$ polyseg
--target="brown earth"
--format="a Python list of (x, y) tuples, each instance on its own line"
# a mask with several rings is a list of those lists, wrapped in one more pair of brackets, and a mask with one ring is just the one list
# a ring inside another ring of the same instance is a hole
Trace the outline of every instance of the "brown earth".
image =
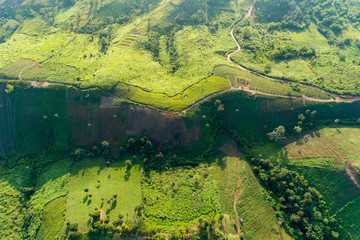
[[(69, 112), (71, 120), (71, 128), (73, 144), (76, 146), (88, 146), (97, 145), (105, 140), (109, 142), (113, 150), (117, 150), (121, 144), (124, 135), (139, 136), (137, 137), (146, 136), (150, 138), (158, 149), (163, 149), (181, 145), (191, 149), (191, 142), (200, 140), (202, 136), (201, 129), (198, 124), (191, 124), (193, 127), (186, 126), (184, 119), (177, 115), (158, 111), (121, 102), (120, 106), (115, 106), (111, 103), (111, 99), (103, 96), (100, 101), (94, 104), (89, 101), (86, 97), (86, 93), (82, 93), (78, 91), (70, 91), (69, 98)], [(200, 122), (200, 118), (193, 120)]]
[(352, 161), (348, 161), (346, 165), (346, 171), (348, 175), (349, 175), (351, 179), (354, 183), (357, 188), (360, 189), (360, 179), (352, 164)]
[(230, 139), (229, 138), (219, 149), (220, 151), (224, 153), (228, 156), (236, 157), (240, 158), (242, 155), (237, 144), (234, 140)]

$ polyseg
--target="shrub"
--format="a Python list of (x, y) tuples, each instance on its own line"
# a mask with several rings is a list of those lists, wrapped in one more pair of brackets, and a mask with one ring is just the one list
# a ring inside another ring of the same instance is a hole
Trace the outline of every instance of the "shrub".
[(71, 224), (69, 228), (69, 230), (74, 232), (78, 231), (78, 224), (76, 223), (72, 224)]
[(94, 222), (98, 221), (100, 218), (101, 214), (99, 210), (96, 210), (94, 211), (89, 214), (90, 216), (91, 218), (92, 216), (93, 222)]
[(127, 168), (131, 168), (132, 166), (132, 161), (131, 160), (127, 160), (126, 159), (125, 164)]
[(280, 126), (276, 128), (271, 132), (266, 135), (268, 136), (270, 140), (274, 141), (278, 141), (284, 139), (285, 139), (285, 132), (286, 132), (285, 128), (281, 125)]

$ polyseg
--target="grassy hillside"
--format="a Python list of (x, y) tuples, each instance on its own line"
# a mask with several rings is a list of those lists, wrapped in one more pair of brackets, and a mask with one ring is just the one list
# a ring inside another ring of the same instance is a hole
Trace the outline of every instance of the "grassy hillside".
[[(277, 220), (275, 216), (275, 212), (271, 206), (271, 202), (266, 200), (266, 195), (263, 189), (256, 180), (249, 165), (245, 162), (236, 158), (232, 158), (228, 157), (221, 160), (221, 165), (212, 165), (210, 169), (213, 176), (217, 183), (219, 189), (220, 205), (222, 213), (229, 215), (233, 222), (235, 233), (237, 232), (237, 227), (239, 227), (241, 234), (247, 239), (291, 239), (288, 235), (284, 233), (282, 228), (277, 224)], [(239, 224), (235, 221), (237, 217), (243, 220), (243, 223)], [(231, 225), (224, 224), (223, 229), (230, 229)]]
[[(135, 207), (141, 204), (141, 165), (135, 165), (129, 170), (126, 169), (124, 162), (112, 164), (111, 168), (106, 167), (105, 159), (87, 159), (74, 165), (71, 170), (70, 187), (67, 203), (66, 212), (66, 220), (72, 223), (78, 223), (81, 231), (87, 230), (87, 223), (89, 218), (88, 214), (96, 208), (100, 209), (110, 220), (114, 221), (119, 214), (128, 215), (129, 219), (133, 217)], [(116, 198), (113, 197), (117, 194)]]
[[(246, 239), (291, 239), (303, 239), (306, 234), (318, 234), (328, 239), (339, 232), (341, 238), (358, 232), (350, 223), (346, 208), (360, 197), (352, 176), (356, 181), (356, 174), (344, 164), (349, 161), (356, 170), (358, 154), (356, 146), (358, 141), (357, 125), (359, 103), (325, 103), (317, 104), (296, 99), (265, 98), (240, 92), (230, 92), (207, 101), (183, 114), (164, 113), (127, 103), (113, 103), (111, 99), (98, 90), (80, 92), (63, 88), (20, 88), (16, 85), (11, 97), (15, 99), (15, 109), (23, 109), (15, 114), (15, 136), (21, 140), (18, 150), (0, 157), (0, 176), (3, 192), (0, 198), (0, 212), (5, 227), (0, 233), (3, 238), (52, 238), (56, 236), (71, 238), (82, 235), (86, 239), (97, 239), (112, 236), (121, 237), (130, 236), (160, 238), (169, 237), (178, 238), (194, 236), (207, 239), (223, 236), (232, 237), (244, 235)], [(280, 125), (285, 125), (287, 139), (282, 144), (269, 143), (267, 134)], [(338, 117), (338, 125), (314, 128), (320, 124), (333, 124)], [(299, 134), (294, 131), (294, 126), (300, 126), (305, 133)], [(353, 124), (353, 127), (345, 127), (339, 123)], [(342, 224), (334, 226), (333, 218)], [(38, 128), (30, 129), (36, 122)], [(225, 158), (229, 155), (241, 158)]]
[(358, 75), (360, 70), (358, 58), (359, 54), (359, 27), (358, 23), (360, 6), (357, 2), (342, 0), (335, 3), (331, 1), (316, 1), (308, 2), (299, 0), (293, 1), (270, 1), (260, 0), (255, 3), (253, 17), (243, 22), (236, 28), (235, 35), (243, 49), (233, 57), (236, 62), (248, 68), (260, 73), (279, 78), (283, 78), (320, 87), (329, 91), (344, 94), (359, 94), (358, 78), (354, 77)]
[[(138, 0), (124, 1), (120, 0), (96, 1), (87, 0), (79, 1), (68, 0), (57, 3), (53, 1), (26, 1), (13, 6), (13, 13), (9, 12), (3, 21), (1, 34), (5, 35), (0, 43), (0, 73), (3, 77), (15, 79), (19, 78), (40, 81), (50, 81), (71, 83), (82, 87), (95, 86), (112, 89), (119, 83), (124, 83), (152, 93), (164, 94), (170, 97), (180, 94), (189, 87), (212, 75), (215, 66), (226, 63), (225, 53), (236, 46), (228, 33), (233, 21), (240, 17), (250, 5), (250, 1), (236, 0), (209, 1), (202, 3), (198, 1), (168, 0), (160, 0), (142, 1)], [(209, 94), (220, 90), (211, 88), (206, 91)], [(0, 5), (4, 7), (11, 3), (7, 1)], [(15, 20), (17, 14), (21, 16), (20, 22)], [(189, 97), (190, 101), (197, 101)]]
[[(360, 193), (357, 174), (352, 169), (350, 163), (354, 162), (354, 166), (356, 166), (358, 159), (357, 141), (359, 140), (357, 127), (349, 127), (333, 126), (335, 127), (322, 128), (304, 135), (295, 141), (291, 139), (284, 147), (289, 158), (288, 167), (303, 175), (307, 180), (319, 190), (330, 207), (331, 215), (336, 216), (339, 221), (341, 233), (349, 239), (357, 239), (359, 232), (354, 223), (358, 215), (353, 206), (358, 200)], [(354, 211), (350, 214), (349, 215), (349, 211)]]

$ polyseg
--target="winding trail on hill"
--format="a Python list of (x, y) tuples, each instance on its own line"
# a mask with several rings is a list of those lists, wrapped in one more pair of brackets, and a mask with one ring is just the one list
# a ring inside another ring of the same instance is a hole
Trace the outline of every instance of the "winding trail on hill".
[[(239, 201), (244, 190), (243, 188), (236, 192), (235, 191), (234, 197), (233, 208), (235, 213), (236, 219), (236, 229), (239, 236), (240, 238), (241, 228), (241, 224), (239, 216), (237, 209), (237, 204)], [(242, 183), (242, 180), (240, 176), (238, 176), (237, 187), (237, 188), (241, 188), (240, 187)]]
[(358, 189), (360, 189), (360, 179), (357, 173), (353, 167), (352, 165), (352, 161), (348, 161), (346, 164), (346, 171), (348, 175), (349, 175), (351, 179)]
[(103, 91), (115, 99), (122, 101), (140, 105), (144, 106), (157, 111), (168, 113), (174, 113), (183, 114), (200, 104), (216, 96), (223, 94), (227, 92), (236, 91), (242, 91), (247, 92), (254, 95), (260, 95), (272, 97), (292, 99), (304, 99), (309, 101), (325, 103), (328, 102), (354, 102), (360, 100), (360, 96), (349, 96), (349, 98), (343, 98), (338, 95), (324, 90), (318, 87), (306, 84), (284, 79), (280, 79), (267, 76), (246, 68), (243, 66), (236, 63), (231, 59), (232, 55), (233, 55), (241, 51), (241, 45), (237, 40), (234, 35), (234, 31), (237, 25), (244, 20), (251, 16), (254, 6), (255, 0), (252, 0), (251, 6), (245, 16), (236, 22), (231, 29), (230, 33), (233, 39), (237, 46), (237, 50), (230, 53), (227, 56), (228, 61), (232, 63), (241, 69), (257, 76), (270, 80), (277, 82), (290, 83), (298, 84), (304, 87), (311, 88), (315, 90), (320, 91), (331, 96), (331, 99), (321, 99), (309, 97), (305, 95), (299, 96), (284, 95), (259, 91), (250, 89), (245, 87), (233, 87), (229, 79), (229, 88), (221, 91), (215, 92), (195, 102), (186, 108), (182, 110), (178, 111), (173, 111), (161, 109), (155, 106), (135, 101), (118, 96), (101, 87), (97, 86), (87, 87), (83, 88), (71, 83), (52, 82), (50, 81), (41, 82), (28, 80), (24, 80), (22, 77), (23, 72), (27, 69), (35, 65), (31, 65), (22, 69), (19, 75), (19, 79), (0, 79), (0, 80), (5, 81), (20, 81), (29, 83), (35, 87), (46, 87), (52, 85), (59, 85), (63, 86), (72, 87), (78, 90), (85, 90), (98, 89)]
[(23, 79), (22, 80), (22, 75), (25, 70), (35, 66), (37, 63), (35, 63), (31, 64), (31, 65), (24, 68), (20, 71), (19, 76), (19, 80), (22, 81)]
[[(360, 96), (348, 96), (351, 98), (343, 98), (336, 94), (327, 91), (318, 87), (311, 85), (297, 82), (292, 80), (275, 78), (267, 76), (236, 63), (231, 59), (232, 55), (233, 55), (241, 51), (241, 46), (234, 34), (234, 30), (239, 23), (251, 16), (252, 12), (254, 8), (255, 0), (252, 0), (252, 3), (248, 11), (244, 17), (236, 22), (231, 29), (230, 33), (233, 39), (237, 46), (237, 50), (234, 51), (228, 54), (227, 57), (228, 61), (234, 64), (239, 68), (243, 70), (251, 73), (260, 77), (277, 82), (290, 83), (298, 84), (304, 87), (312, 88), (313, 89), (324, 93), (329, 95), (334, 99), (321, 99), (308, 97), (304, 95), (300, 97), (295, 97), (298, 98), (305, 98), (305, 99), (317, 102), (354, 102), (360, 100)], [(250, 90), (242, 90), (246, 91), (264, 95), (279, 97), (284, 97), (295, 98), (294, 96), (283, 95), (277, 94), (270, 94), (258, 91)]]

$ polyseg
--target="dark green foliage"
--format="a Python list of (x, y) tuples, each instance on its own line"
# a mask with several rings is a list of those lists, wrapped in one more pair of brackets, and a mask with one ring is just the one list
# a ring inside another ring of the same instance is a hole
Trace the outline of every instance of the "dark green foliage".
[(71, 224), (69, 227), (69, 230), (74, 232), (78, 231), (78, 224), (74, 223), (75, 224)]
[(92, 212), (88, 215), (93, 218), (93, 222), (95, 222), (99, 221), (100, 217), (101, 214), (99, 210), (96, 210)]
[(19, 148), (20, 149), (25, 152), (33, 153), (40, 152), (43, 150), (50, 151), (68, 151), (70, 146), (70, 130), (66, 99), (67, 89), (60, 87), (61, 88), (47, 89), (38, 89), (32, 88), (19, 90), (16, 94), (15, 121), (16, 136)]
[(295, 171), (304, 176), (311, 185), (316, 187), (322, 194), (329, 206), (331, 213), (335, 213), (348, 203), (355, 199), (360, 197), (360, 194), (348, 175), (346, 174), (345, 170), (328, 167), (321, 168), (315, 167), (303, 167), (289, 166), (289, 168)]
[(293, 1), (287, 0), (262, 0), (256, 2), (256, 15), (259, 20), (265, 22), (274, 22), (276, 25), (287, 28), (292, 27), (301, 28), (313, 21), (319, 24), (320, 28), (332, 30), (336, 34), (340, 33), (344, 28), (344, 22), (349, 21), (354, 22), (359, 20), (360, 14), (353, 14), (360, 9), (360, 4), (356, 2), (347, 0), (343, 0), (337, 1), (335, 5), (331, 0), (324, 1), (320, 0), (311, 1), (297, 0)]
[(291, 235), (302, 235), (307, 237), (307, 239), (333, 239), (331, 235), (331, 229), (337, 229), (331, 224), (331, 218), (328, 211), (327, 205), (322, 196), (315, 188), (311, 187), (306, 179), (302, 176), (295, 172), (282, 167), (279, 164), (268, 159), (264, 159), (252, 158), (254, 173), (257, 174), (261, 182), (270, 189), (272, 193), (278, 199), (276, 206), (278, 217), (285, 217), (286, 220), (284, 225)]

